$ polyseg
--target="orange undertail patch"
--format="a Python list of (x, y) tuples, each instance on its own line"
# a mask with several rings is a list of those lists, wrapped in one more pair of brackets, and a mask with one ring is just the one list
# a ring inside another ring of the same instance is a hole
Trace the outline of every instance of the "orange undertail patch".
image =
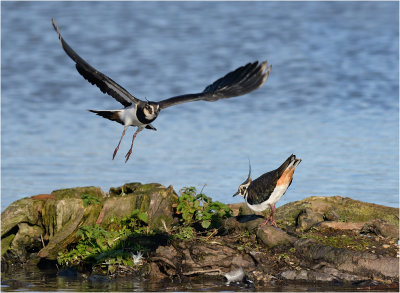
[(294, 172), (295, 168), (291, 168), (289, 167), (284, 171), (282, 175), (277, 182), (277, 185), (287, 185), (291, 182)]

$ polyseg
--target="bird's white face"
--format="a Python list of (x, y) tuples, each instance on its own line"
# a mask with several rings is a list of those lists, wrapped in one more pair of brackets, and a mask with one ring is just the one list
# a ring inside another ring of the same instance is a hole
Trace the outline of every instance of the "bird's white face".
[(252, 181), (251, 178), (249, 178), (238, 187), (238, 190), (237, 193), (233, 196), (240, 195), (244, 197), (246, 197), (247, 191), (248, 188)]
[(158, 114), (160, 110), (159, 105), (155, 103), (146, 103), (145, 107), (143, 108), (143, 112), (145, 116), (146, 119), (151, 120), (158, 116)]
[(246, 180), (246, 182), (245, 182), (239, 186), (238, 190), (238, 194), (244, 197), (247, 192), (247, 190), (249, 186), (251, 183), (251, 178), (250, 180)]

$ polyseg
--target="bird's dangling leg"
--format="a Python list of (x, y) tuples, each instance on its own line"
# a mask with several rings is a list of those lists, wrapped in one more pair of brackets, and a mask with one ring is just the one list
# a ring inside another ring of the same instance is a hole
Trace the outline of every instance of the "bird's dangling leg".
[(133, 145), (135, 138), (138, 133), (144, 129), (143, 127), (138, 127), (138, 128), (135, 132), (133, 136), (131, 146), (128, 152), (125, 157), (126, 159), (125, 163), (127, 162), (132, 152)]
[(114, 151), (113, 156), (112, 160), (113, 158), (113, 161), (117, 153), (121, 142), (123, 137), (124, 136), (126, 131), (129, 126), (125, 126), (120, 139), (118, 144)]

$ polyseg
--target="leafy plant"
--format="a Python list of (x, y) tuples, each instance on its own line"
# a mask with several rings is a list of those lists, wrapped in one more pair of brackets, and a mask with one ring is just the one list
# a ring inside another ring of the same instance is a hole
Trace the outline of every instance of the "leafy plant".
[(114, 222), (122, 228), (130, 228), (134, 230), (135, 232), (139, 233), (143, 233), (147, 231), (148, 218), (146, 212), (140, 212), (139, 208), (132, 211), (131, 215), (130, 215)]
[(185, 240), (189, 240), (194, 238), (195, 234), (194, 230), (193, 228), (189, 226), (190, 227), (184, 227), (181, 229), (180, 229), (178, 233), (174, 234), (174, 238), (176, 239)]
[(113, 267), (120, 265), (131, 266), (132, 262), (131, 254), (125, 250), (145, 251), (145, 248), (136, 243), (133, 244), (126, 239), (132, 236), (152, 233), (147, 226), (147, 214), (135, 209), (130, 215), (121, 219), (113, 218), (109, 221), (107, 230), (101, 226), (97, 225), (93, 226), (81, 226), (78, 230), (76, 236), (80, 238), (74, 247), (66, 251), (58, 253), (58, 262), (62, 265), (78, 265), (82, 263), (100, 264), (102, 267), (109, 266), (108, 272), (113, 274)]
[(219, 226), (219, 223), (221, 219), (231, 216), (232, 212), (230, 208), (227, 205), (217, 201), (213, 202), (211, 198), (202, 193), (197, 194), (195, 187), (186, 187), (181, 190), (181, 195), (178, 199), (178, 203), (176, 208), (177, 213), (182, 215), (181, 223), (185, 226), (192, 226), (196, 224), (200, 224), (202, 228), (206, 229)]
[(88, 195), (90, 194), (85, 194), (81, 196), (81, 197), (83, 201), (84, 206), (87, 207), (89, 205), (96, 204), (100, 203), (100, 201), (96, 196)]

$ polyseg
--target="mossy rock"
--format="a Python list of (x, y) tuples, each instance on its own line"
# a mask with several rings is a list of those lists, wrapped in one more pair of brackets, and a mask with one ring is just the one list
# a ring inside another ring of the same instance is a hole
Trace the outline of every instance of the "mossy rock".
[(42, 222), (45, 229), (45, 234), (44, 239), (49, 243), (37, 254), (41, 257), (44, 257), (51, 260), (55, 260), (57, 258), (58, 252), (65, 248), (75, 237), (75, 233), (81, 224), (85, 211), (82, 199), (76, 198), (69, 198), (68, 197), (61, 199), (51, 199), (47, 200), (42, 210)]
[(40, 212), (43, 206), (44, 202), (39, 200), (38, 201), (32, 200), (29, 198), (24, 198), (11, 203), (1, 214), (1, 235), (2, 237), (6, 234), (12, 229), (22, 222), (28, 223), (31, 225), (36, 225), (40, 220)]
[(399, 209), (356, 200), (346, 197), (337, 196), (327, 197), (313, 196), (302, 200), (286, 204), (278, 208), (275, 215), (275, 218), (278, 224), (287, 227), (297, 227), (299, 216), (308, 210), (312, 210), (312, 212), (321, 214), (325, 219), (329, 219), (335, 216), (339, 221), (348, 222), (368, 222), (377, 219), (381, 219), (399, 227)]
[(97, 224), (107, 225), (114, 218), (118, 218), (129, 217), (136, 208), (141, 212), (145, 212), (147, 215), (149, 227), (154, 230), (163, 230), (163, 220), (168, 227), (173, 223), (173, 214), (172, 205), (177, 202), (177, 195), (171, 185), (167, 188), (157, 183), (144, 184), (138, 183), (129, 183), (119, 187), (110, 189), (110, 197), (106, 199), (97, 221)]
[(98, 198), (100, 200), (106, 197), (106, 195), (99, 187), (89, 186), (87, 187), (79, 187), (63, 189), (56, 190), (52, 191), (51, 195), (55, 196), (56, 199), (77, 198), (81, 198), (85, 195)]
[(43, 230), (41, 227), (34, 225), (32, 226), (26, 223), (19, 223), (18, 226), (18, 233), (13, 238), (11, 243), (10, 248), (15, 256), (19, 258), (20, 260), (25, 261), (29, 258), (29, 251), (39, 251), (42, 247), (41, 237), (43, 234)]
[(171, 186), (167, 188), (157, 183), (148, 184), (128, 183), (121, 187), (111, 189), (109, 198), (99, 187), (80, 187), (56, 190), (49, 194), (43, 194), (19, 200), (11, 204), (2, 214), (2, 255), (8, 251), (23, 260), (25, 256), (26, 247), (33, 244), (32, 239), (26, 242), (20, 240), (29, 237), (29, 233), (22, 233), (20, 227), (24, 227), (29, 224), (35, 233), (31, 233), (37, 245), (37, 240), (42, 238), (46, 246), (39, 251), (38, 256), (51, 260), (57, 259), (58, 253), (77, 240), (76, 232), (81, 225), (90, 226), (104, 223), (114, 217), (119, 219), (131, 215), (136, 208), (146, 213), (149, 227), (154, 230), (164, 230), (164, 223), (169, 227), (173, 221), (173, 214), (172, 205), (177, 202), (177, 196)]
[(1, 256), (3, 256), (9, 249), (14, 238), (15, 238), (16, 234), (8, 234), (1, 238)]

